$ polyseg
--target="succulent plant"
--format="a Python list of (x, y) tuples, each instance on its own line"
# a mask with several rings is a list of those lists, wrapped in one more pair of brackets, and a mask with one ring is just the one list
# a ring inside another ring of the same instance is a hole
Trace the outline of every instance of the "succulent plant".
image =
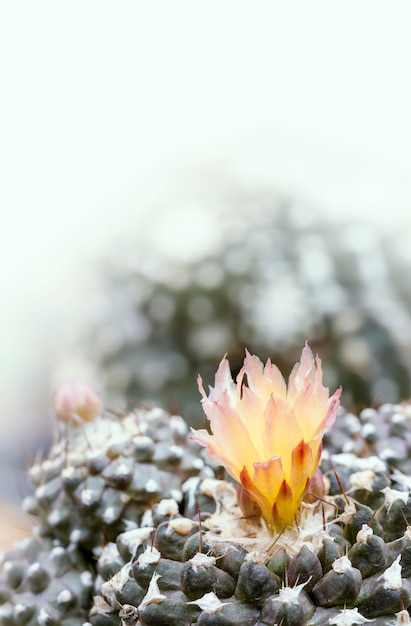
[(102, 410), (100, 399), (90, 385), (74, 379), (62, 385), (56, 392), (54, 407), (57, 419), (55, 441), (47, 458), (38, 460), (28, 472), (35, 492), (23, 501), (24, 510), (35, 517), (33, 538), (23, 541), (19, 547), (3, 556), (0, 617), (0, 624), (18, 626), (27, 624), (72, 626), (82, 624), (88, 613), (96, 573), (95, 562), (104, 546), (127, 530), (137, 528), (156, 503), (168, 497), (179, 503), (183, 500), (182, 486), (189, 478), (214, 476), (213, 468), (205, 463), (194, 443), (188, 440), (188, 427), (180, 416), (171, 416), (162, 409), (140, 410), (126, 414), (116, 414)]
[[(196, 483), (197, 495), (212, 497), (215, 509), (206, 515), (201, 520), (182, 511), (148, 528), (145, 543), (141, 535), (133, 550), (124, 553), (124, 536), (101, 556), (99, 591), (90, 614), (92, 626), (113, 626), (121, 618), (124, 624), (160, 625), (202, 625), (299, 626), (351, 625), (369, 622), (381, 625), (409, 623), (408, 609), (411, 605), (411, 572), (408, 554), (411, 550), (411, 499), (399, 472), (393, 474), (387, 461), (372, 455), (357, 456), (339, 452), (338, 446), (324, 454), (321, 467), (326, 487), (316, 472), (318, 455), (311, 452), (321, 446), (321, 436), (337, 415), (339, 392), (330, 398), (322, 385), (321, 364), (317, 358), (316, 367), (307, 345), (300, 363), (292, 372), (287, 390), (279, 371), (268, 362), (265, 367), (248, 354), (236, 385), (232, 382), (227, 361), (223, 360), (217, 373), (215, 386), (207, 397), (200, 382), (204, 408), (210, 420), (211, 434), (199, 431), (192, 437), (207, 447), (212, 460), (221, 462), (240, 485), (236, 490), (231, 482), (210, 479)], [(286, 470), (290, 462), (296, 469), (296, 476)], [(341, 422), (347, 413), (341, 410), (336, 419)], [(301, 436), (306, 445), (301, 447), (298, 440)]]
[(298, 357), (300, 344), (309, 336), (312, 347), (322, 354), (326, 377), (330, 385), (342, 384), (345, 391), (345, 405), (361, 408), (382, 400), (394, 402), (411, 394), (409, 358), (411, 319), (411, 293), (408, 287), (409, 266), (401, 255), (406, 245), (399, 236), (391, 240), (377, 232), (371, 224), (336, 224), (313, 212), (309, 206), (302, 206), (274, 195), (239, 193), (212, 201), (216, 216), (209, 247), (189, 258), (178, 256), (179, 240), (176, 236), (175, 252), (150, 247), (147, 242), (137, 239), (104, 268), (106, 287), (86, 339), (82, 338), (80, 344), (90, 346), (88, 360), (98, 366), (100, 379), (115, 405), (147, 401), (180, 411), (188, 422), (198, 427), (202, 420), (193, 383), (194, 377), (200, 371), (207, 382), (211, 382), (215, 363), (227, 352), (234, 371), (240, 371), (245, 346), (265, 360), (269, 356), (287, 372)]
[[(199, 381), (203, 407), (210, 423), (210, 432), (194, 430), (188, 439), (186, 425), (159, 409), (118, 416), (104, 412), (90, 387), (71, 381), (55, 395), (58, 430), (49, 458), (36, 464), (30, 475), (37, 486), (34, 500), (25, 505), (39, 516), (32, 536), (3, 557), (0, 578), (0, 623), (5, 626), (232, 626), (349, 626), (367, 623), (386, 626), (410, 623), (411, 595), (411, 482), (408, 475), (410, 424), (409, 405), (387, 405), (363, 411), (358, 418), (339, 407), (340, 389), (330, 396), (322, 381), (321, 363), (306, 346), (286, 385), (278, 369), (248, 354), (235, 384), (227, 360), (223, 358), (208, 395)], [(133, 480), (151, 482), (153, 471), (159, 489), (133, 490)], [(141, 438), (150, 446), (151, 456), (135, 456), (143, 449)], [(99, 497), (93, 497), (96, 477), (104, 479), (98, 490)], [(109, 511), (121, 500), (122, 505), (115, 515)], [(203, 448), (207, 449), (210, 463), (204, 463)], [(384, 455), (382, 445), (397, 452)], [(224, 476), (216, 464), (221, 464), (228, 473)]]
[(65, 548), (50, 538), (34, 536), (23, 539), (15, 549), (3, 554), (0, 581), (0, 623), (4, 626), (40, 625), (55, 626), (79, 626), (87, 619), (94, 586), (94, 578), (93, 565), (70, 547)]

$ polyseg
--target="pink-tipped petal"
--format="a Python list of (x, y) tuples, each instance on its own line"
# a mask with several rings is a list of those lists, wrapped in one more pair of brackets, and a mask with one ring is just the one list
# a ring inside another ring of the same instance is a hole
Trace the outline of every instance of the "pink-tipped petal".
[(210, 401), (218, 400), (222, 393), (228, 393), (231, 399), (235, 399), (236, 395), (236, 386), (232, 379), (231, 374), (230, 368), (228, 360), (224, 357), (220, 363), (217, 371), (215, 377), (215, 384), (214, 388), (210, 388), (210, 393), (209, 397)]
[(255, 392), (259, 392), (261, 387), (262, 382), (263, 364), (258, 357), (251, 355), (246, 349), (246, 356), (244, 362), (244, 367), (247, 377), (248, 386), (251, 390)]
[(217, 371), (214, 388), (206, 396), (200, 376), (198, 381), (203, 407), (210, 423), (211, 435), (206, 431), (195, 432), (190, 436), (201, 445), (206, 447), (212, 460), (225, 466), (227, 470), (241, 485), (239, 495), (244, 509), (251, 510), (249, 500), (255, 503), (269, 525), (278, 529), (293, 523), (306, 489), (316, 472), (321, 454), (321, 441), (325, 432), (332, 424), (338, 411), (341, 388), (330, 397), (328, 389), (323, 386), (321, 362), (318, 357), (314, 358), (311, 350), (306, 342), (300, 361), (293, 369), (289, 379), (288, 388), (279, 370), (268, 360), (264, 367), (260, 360), (246, 351), (245, 363), (234, 384), (227, 359), (222, 360)]
[(277, 366), (273, 365), (270, 359), (268, 359), (265, 365), (264, 370), (264, 377), (268, 382), (270, 394), (280, 399), (286, 400), (287, 386), (285, 380)]
[(203, 382), (202, 378), (200, 374), (198, 374), (197, 379), (197, 383), (199, 391), (202, 397), (202, 401), (207, 401), (207, 399), (208, 399), (203, 386)]

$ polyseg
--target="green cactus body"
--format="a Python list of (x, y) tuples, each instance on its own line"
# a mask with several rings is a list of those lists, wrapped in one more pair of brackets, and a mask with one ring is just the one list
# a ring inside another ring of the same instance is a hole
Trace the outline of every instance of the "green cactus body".
[[(385, 515), (387, 506), (383, 505), (378, 513), (353, 500), (338, 512), (329, 504), (321, 511), (313, 505), (304, 505), (296, 528), (288, 529), (280, 536), (273, 537), (270, 531), (258, 522), (244, 519), (237, 507), (235, 493), (231, 485), (223, 481), (204, 480), (196, 488), (214, 497), (215, 513), (208, 516), (200, 526), (196, 518), (173, 517), (161, 523), (162, 533), (159, 541), (155, 537), (139, 545), (133, 556), (123, 564), (116, 579), (107, 577), (100, 590), (90, 614), (91, 625), (114, 624), (126, 604), (135, 608), (136, 624), (208, 624), (273, 626), (277, 624), (319, 626), (333, 623), (337, 624), (375, 623), (396, 624), (404, 623), (406, 609), (411, 606), (411, 582), (407, 575), (407, 559), (401, 564), (411, 540), (411, 530), (404, 521), (403, 529), (397, 528), (397, 540), (385, 541), (384, 532), (378, 524), (378, 515)], [(176, 545), (175, 534), (179, 535), (180, 550), (173, 559), (163, 540), (164, 532), (171, 538), (170, 543)], [(124, 602), (125, 590), (131, 579), (137, 587), (133, 592), (139, 602)], [(358, 511), (371, 523), (363, 523), (358, 531)], [(114, 550), (112, 558), (119, 568), (118, 550)], [(374, 520), (382, 536), (373, 533)], [(353, 540), (340, 543), (346, 533)], [(340, 497), (332, 497), (329, 502), (337, 503)], [(104, 623), (101, 614), (102, 602), (104, 602)], [(286, 553), (288, 558), (285, 568), (283, 557)]]
[[(232, 483), (216, 479), (212, 467), (205, 465), (199, 448), (186, 439), (187, 429), (183, 421), (158, 410), (117, 417), (108, 414), (59, 434), (47, 460), (36, 463), (30, 473), (36, 492), (24, 505), (39, 517), (31, 538), (24, 540), (16, 549), (3, 555), (0, 580), (0, 625), (14, 626), (188, 626), (196, 624), (210, 626), (321, 626), (371, 623), (378, 626), (410, 623), (411, 591), (411, 502), (407, 472), (409, 457), (407, 448), (400, 445), (410, 431), (408, 406), (382, 406), (380, 410), (363, 412), (358, 418), (341, 411), (335, 427), (336, 437), (328, 442), (320, 465), (329, 487), (323, 501), (302, 504), (295, 525), (275, 534), (260, 518), (246, 518), (237, 505), (236, 491)], [(394, 468), (389, 454), (385, 459), (379, 432), (398, 454)], [(370, 441), (371, 428), (363, 429), (368, 422), (378, 424), (374, 438)]]
[(171, 416), (161, 409), (142, 410), (122, 416), (104, 414), (80, 428), (68, 426), (71, 432), (60, 433), (48, 459), (33, 466), (30, 471), (30, 479), (35, 488), (34, 495), (25, 499), (24, 506), (27, 512), (38, 517), (38, 535), (55, 538), (65, 546), (74, 545), (84, 551), (98, 551), (100, 546), (111, 540), (115, 540), (120, 533), (139, 524), (145, 512), (162, 499), (172, 497), (179, 503), (183, 497), (181, 487), (188, 477), (204, 473), (212, 476), (212, 471), (198, 455), (197, 447), (187, 440), (188, 428), (180, 416)]
[[(139, 547), (139, 551), (123, 564), (138, 587), (139, 604), (135, 602), (135, 624), (206, 624), (272, 626), (280, 624), (302, 626), (346, 625), (367, 623), (388, 625), (410, 623), (407, 609), (411, 606), (411, 588), (410, 565), (411, 529), (406, 520), (411, 501), (400, 469), (393, 473), (389, 464), (374, 455), (359, 457), (335, 449), (326, 451), (321, 468), (330, 481), (327, 502), (319, 506), (304, 503), (297, 526), (274, 537), (260, 522), (245, 519), (237, 507), (235, 493), (231, 485), (223, 481), (207, 480), (196, 482), (196, 498), (205, 496), (214, 500), (214, 512), (205, 516), (200, 528), (197, 517), (172, 517), (162, 521), (152, 539)], [(106, 624), (114, 623), (117, 616), (121, 616), (121, 584), (113, 590), (115, 601), (104, 595)], [(378, 416), (386, 421), (391, 414), (408, 415), (408, 407), (384, 406)], [(98, 606), (102, 599), (98, 594), (89, 617), (93, 626), (102, 623)], [(343, 495), (334, 473), (347, 484)], [(108, 577), (105, 584), (112, 584)]]

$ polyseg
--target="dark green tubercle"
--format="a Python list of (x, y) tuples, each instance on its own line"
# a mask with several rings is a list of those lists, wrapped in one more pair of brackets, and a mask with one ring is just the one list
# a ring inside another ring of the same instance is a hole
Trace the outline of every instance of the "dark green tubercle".
[[(325, 498), (317, 504), (303, 504), (296, 525), (275, 536), (258, 519), (246, 519), (236, 505), (236, 492), (232, 483), (215, 478), (215, 470), (205, 463), (200, 449), (188, 441), (184, 421), (160, 411), (142, 411), (121, 417), (103, 415), (80, 429), (60, 433), (47, 459), (36, 464), (30, 474), (36, 489), (24, 506), (37, 514), (33, 535), (3, 555), (0, 573), (0, 626), (279, 626), (348, 626), (366, 623), (390, 626), (410, 623), (411, 595), (411, 508), (408, 452), (391, 464), (391, 454), (376, 454), (385, 444), (379, 440), (379, 428), (370, 439), (370, 428), (363, 432), (354, 427), (364, 419), (340, 412), (336, 425), (337, 441), (326, 445), (321, 465), (327, 487)], [(397, 449), (396, 438), (407, 438), (411, 418), (408, 405), (373, 410), (390, 435), (390, 445)], [(339, 445), (348, 423), (352, 435)], [(351, 442), (362, 452), (353, 454)], [(366, 413), (367, 424), (372, 413)]]

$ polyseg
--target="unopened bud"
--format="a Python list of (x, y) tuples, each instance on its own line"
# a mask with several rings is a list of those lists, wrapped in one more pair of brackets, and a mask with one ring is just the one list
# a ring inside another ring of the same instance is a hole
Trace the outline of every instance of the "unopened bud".
[(81, 420), (85, 422), (89, 422), (95, 419), (102, 409), (101, 399), (92, 386), (87, 382), (77, 379), (72, 379), (63, 383), (57, 388), (54, 398), (54, 410), (58, 419), (76, 424)]

